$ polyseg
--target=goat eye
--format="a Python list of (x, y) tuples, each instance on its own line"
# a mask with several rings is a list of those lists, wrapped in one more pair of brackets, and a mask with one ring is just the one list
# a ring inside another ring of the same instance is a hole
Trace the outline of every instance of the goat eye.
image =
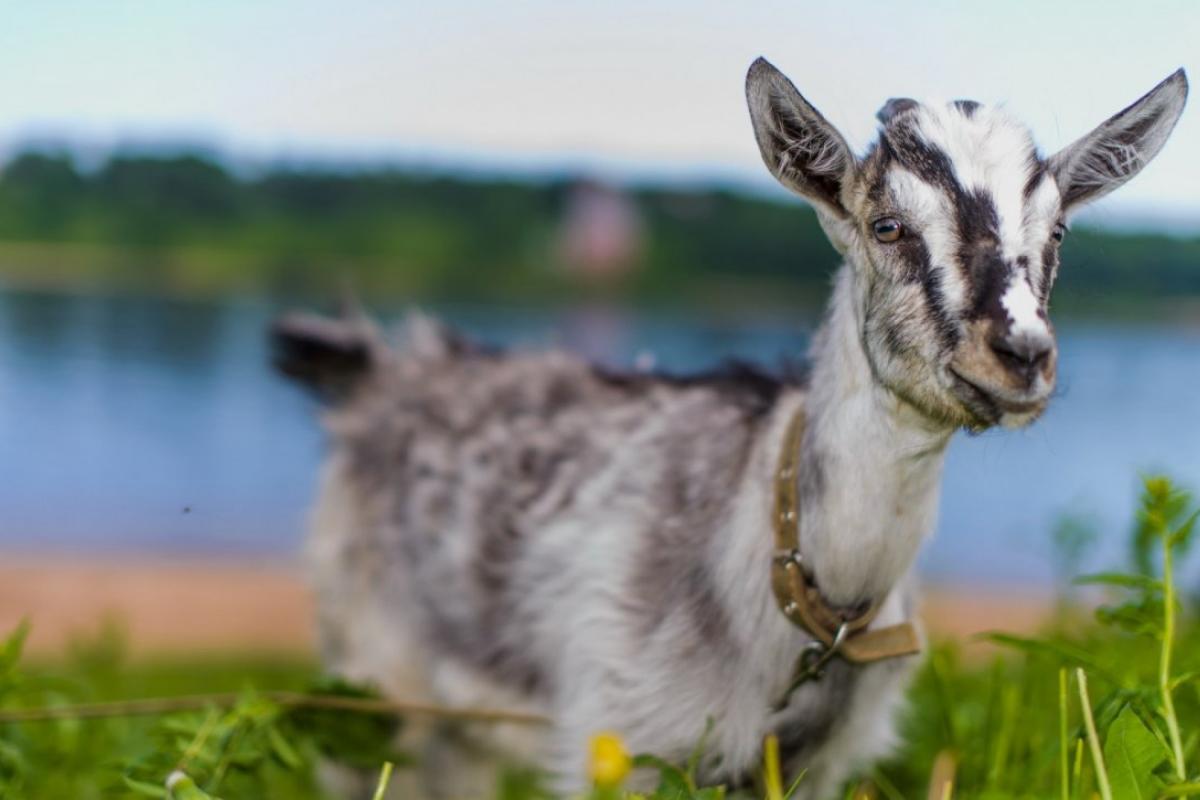
[(876, 239), (883, 243), (892, 243), (900, 239), (903, 233), (903, 227), (899, 220), (889, 217), (875, 221), (873, 225), (873, 231)]
[(1062, 242), (1067, 230), (1064, 224), (1057, 223), (1052, 230), (1051, 237), (1057, 242)]

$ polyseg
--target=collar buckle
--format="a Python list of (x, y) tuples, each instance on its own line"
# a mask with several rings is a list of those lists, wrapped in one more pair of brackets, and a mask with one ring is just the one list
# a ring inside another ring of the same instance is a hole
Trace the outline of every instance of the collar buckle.
[(793, 693), (802, 685), (810, 681), (820, 680), (824, 675), (824, 668), (839, 652), (849, 632), (849, 624), (843, 623), (837, 630), (832, 641), (828, 645), (820, 641), (812, 641), (803, 648), (796, 662), (793, 678), (780, 699), (774, 706), (775, 711), (782, 711), (788, 704)]

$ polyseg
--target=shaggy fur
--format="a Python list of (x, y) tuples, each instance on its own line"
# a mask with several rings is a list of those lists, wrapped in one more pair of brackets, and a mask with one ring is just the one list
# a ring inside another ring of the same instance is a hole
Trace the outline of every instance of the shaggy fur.
[[(275, 329), (281, 368), (326, 398), (331, 447), (310, 548), (328, 666), (402, 697), (537, 709), (553, 718), (553, 730), (530, 744), (567, 790), (581, 786), (587, 737), (601, 728), (619, 731), (632, 749), (682, 761), (712, 720), (704, 778), (740, 781), (753, 774), (764, 734), (778, 733), (791, 769), (808, 769), (800, 797), (827, 797), (857, 767), (886, 751), (911, 658), (857, 666), (834, 660), (822, 680), (801, 686), (781, 712), (772, 709), (809, 637), (779, 614), (770, 587), (772, 485), (785, 428), (798, 408), (809, 418), (800, 452), (800, 549), (828, 603), (845, 606), (882, 599), (877, 626), (912, 618), (911, 567), (919, 544), (933, 527), (945, 446), (956, 428), (1027, 424), (1041, 412), (1055, 380), (1054, 341), (1046, 310), (1064, 218), (1076, 202), (1124, 180), (1158, 151), (1181, 109), (1186, 86), (1181, 73), (1049, 162), (1039, 157), (1026, 130), (1001, 112), (965, 100), (938, 107), (893, 99), (880, 113), (880, 141), (861, 159), (780, 73), (760, 59), (748, 75), (747, 95), (764, 162), (781, 180), (811, 200), (845, 261), (812, 350), (810, 380), (779, 379), (745, 368), (687, 379), (607, 372), (560, 352), (500, 354), (473, 347), (426, 319), (411, 321), (404, 347), (393, 350), (366, 321), (290, 317)], [(872, 233), (880, 218), (899, 221), (904, 235), (887, 242)]]

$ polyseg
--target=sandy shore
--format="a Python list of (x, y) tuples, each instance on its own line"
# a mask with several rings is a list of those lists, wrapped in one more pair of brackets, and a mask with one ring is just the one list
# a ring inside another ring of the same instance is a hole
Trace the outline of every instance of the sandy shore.
[[(243, 564), (226, 561), (128, 561), (56, 557), (0, 556), (0, 633), (13, 629), (23, 617), (34, 623), (27, 649), (35, 655), (51, 655), (114, 622), (123, 628), (132, 653), (137, 656), (210, 652), (270, 653), (308, 655), (314, 652), (313, 598), (298, 567), (276, 564)], [(1028, 632), (1044, 620), (1050, 609), (1049, 596), (995, 588), (927, 586), (921, 615), (932, 635), (965, 638), (987, 630)]]
[(87, 560), (57, 557), (0, 557), (0, 631), (9, 631), (24, 617), (33, 624), (27, 648), (30, 653), (44, 655), (59, 652), (75, 640), (97, 633), (110, 623), (121, 626), (133, 655), (218, 651), (306, 654), (314, 650), (313, 601), (299, 569), (281, 565), (240, 564), (222, 561)]

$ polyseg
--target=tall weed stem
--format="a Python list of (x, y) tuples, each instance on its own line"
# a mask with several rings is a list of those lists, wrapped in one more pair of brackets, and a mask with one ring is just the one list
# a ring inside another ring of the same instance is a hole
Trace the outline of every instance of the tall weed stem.
[(1164, 625), (1159, 675), (1159, 682), (1165, 718), (1170, 739), (1176, 776), (1181, 782), (1187, 779), (1180, 730), (1172, 698), (1170, 676), (1172, 651), (1175, 635), (1176, 616), (1175, 611), (1176, 602), (1173, 578), (1172, 549), (1173, 544), (1171, 531), (1165, 526), (1161, 532), (1163, 544)]
[(1100, 795), (1103, 800), (1114, 800), (1104, 761), (1099, 738), (1095, 724), (1088, 694), (1086, 674), (1082, 668), (1076, 668), (1076, 675), (1089, 746), (1091, 750)]

